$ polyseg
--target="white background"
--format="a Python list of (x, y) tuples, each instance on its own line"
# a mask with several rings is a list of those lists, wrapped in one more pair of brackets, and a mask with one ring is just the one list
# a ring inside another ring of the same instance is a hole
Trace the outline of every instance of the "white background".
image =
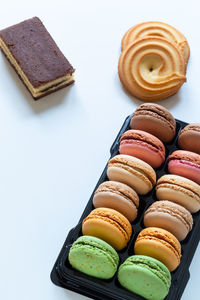
[[(188, 39), (191, 51), (187, 75), (187, 81), (176, 96), (160, 101), (176, 118), (191, 122), (200, 121), (200, 78), (199, 74), (200, 64), (200, 15), (198, 1), (160, 1), (151, 0), (125, 1), (63, 0), (49, 1), (45, 0), (23, 1), (0, 1), (0, 29), (4, 28), (34, 16), (40, 17), (62, 51), (76, 69), (75, 77), (76, 83), (69, 88), (62, 90), (35, 102), (4, 57), (0, 54), (0, 222), (0, 299), (5, 300), (80, 300), (88, 298), (54, 286), (50, 280), (50, 272), (69, 230), (76, 225), (104, 167), (109, 157), (109, 149), (125, 118), (132, 113), (141, 102), (133, 98), (122, 89), (117, 73), (117, 67), (122, 36), (129, 27), (140, 22), (150, 20), (164, 21), (178, 28)], [(199, 291), (200, 246), (197, 250), (190, 268), (191, 276), (182, 298), (183, 300), (198, 299)]]

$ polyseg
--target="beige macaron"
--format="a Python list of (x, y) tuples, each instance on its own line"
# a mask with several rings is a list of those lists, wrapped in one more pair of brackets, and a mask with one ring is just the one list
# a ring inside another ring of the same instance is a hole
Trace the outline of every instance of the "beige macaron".
[(108, 164), (107, 173), (109, 180), (121, 182), (131, 187), (139, 194), (143, 195), (148, 193), (152, 189), (155, 184), (156, 180), (156, 174), (154, 170), (150, 165), (139, 159), (135, 157), (127, 155), (117, 155), (110, 159)]
[(157, 183), (156, 190), (156, 195), (159, 200), (168, 200), (176, 203), (183, 206), (192, 213), (199, 211), (200, 207), (200, 185), (199, 185), (191, 180), (181, 176), (170, 174), (166, 174), (159, 179)]

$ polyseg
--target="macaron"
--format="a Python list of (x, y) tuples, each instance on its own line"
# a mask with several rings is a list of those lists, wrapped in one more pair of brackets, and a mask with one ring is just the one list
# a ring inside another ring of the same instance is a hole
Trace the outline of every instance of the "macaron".
[(156, 174), (154, 170), (150, 165), (143, 161), (135, 157), (128, 155), (124, 155), (120, 154), (111, 158), (108, 163), (107, 174), (109, 180), (121, 182), (131, 187), (139, 194), (143, 195), (148, 193), (152, 189), (155, 184), (156, 180)]
[(176, 132), (176, 122), (174, 118), (170, 112), (164, 107), (160, 105), (152, 103), (143, 103), (136, 109), (132, 116), (130, 123), (130, 127), (133, 129), (137, 129), (146, 131), (157, 137), (162, 141), (167, 143), (171, 141), (174, 137)]
[(132, 228), (130, 223), (127, 218), (117, 211), (112, 209), (106, 208), (96, 208), (83, 220), (82, 225), (82, 231), (83, 235), (94, 236), (103, 240), (108, 243), (117, 250), (121, 250), (125, 248), (130, 239), (132, 232)]
[(180, 132), (178, 138), (178, 143), (180, 148), (186, 150), (194, 152), (200, 154), (200, 123), (193, 123), (184, 127)]
[(156, 189), (156, 195), (159, 200), (168, 200), (176, 203), (183, 206), (184, 207), (192, 213), (194, 213), (200, 210), (200, 185), (199, 185), (193, 181), (181, 176), (170, 174), (166, 174), (159, 178), (157, 182)]
[(165, 158), (165, 148), (163, 144), (158, 138), (147, 132), (140, 130), (136, 130), (132, 129), (125, 132), (121, 137), (119, 150), (120, 154), (125, 154), (133, 156), (138, 158), (144, 161), (150, 165), (154, 168), (158, 168), (164, 162)]
[(121, 285), (126, 289), (147, 299), (151, 299), (162, 300), (166, 297), (169, 291), (171, 284), (171, 275), (169, 271), (165, 265), (156, 259), (147, 256), (139, 255), (134, 255), (127, 258), (124, 263), (120, 265), (118, 273), (118, 279)]
[(99, 186), (95, 192), (94, 195), (93, 199), (93, 203), (95, 208), (104, 207), (114, 209), (116, 210), (125, 216), (130, 222), (134, 221), (137, 216), (138, 209), (139, 205), (139, 198), (136, 192), (130, 187), (122, 183), (114, 181), (106, 181), (99, 185)]
[(180, 241), (184, 240), (189, 232), (192, 230), (193, 223), (193, 219), (191, 213), (182, 206), (172, 202), (166, 200), (166, 201), (162, 200), (164, 201), (157, 201), (152, 204), (146, 211), (144, 215), (144, 223), (145, 227), (157, 227), (162, 228), (170, 232)]
[(73, 268), (90, 276), (103, 279), (109, 279), (113, 277), (116, 272), (119, 261), (119, 257), (116, 251), (109, 244), (102, 240), (94, 237), (88, 236), (81, 236), (73, 243), (70, 249), (68, 259)]
[(152, 257), (160, 261), (168, 268), (170, 272), (174, 271), (180, 264), (181, 252), (181, 247), (180, 243), (175, 236), (168, 231), (160, 228), (154, 227), (149, 227), (142, 230), (139, 234), (135, 242), (134, 251), (136, 255), (144, 255)]
[(182, 150), (177, 150), (172, 153), (169, 157), (168, 168), (169, 173), (170, 173), (182, 176), (194, 181), (198, 184), (200, 184), (200, 155), (193, 152)]

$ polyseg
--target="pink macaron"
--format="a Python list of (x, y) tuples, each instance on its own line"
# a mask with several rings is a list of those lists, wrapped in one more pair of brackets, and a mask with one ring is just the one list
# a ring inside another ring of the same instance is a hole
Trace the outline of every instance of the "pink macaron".
[(164, 162), (165, 158), (165, 148), (162, 142), (156, 137), (151, 134), (141, 130), (133, 130), (133, 129), (125, 132), (121, 137), (119, 150), (120, 154), (125, 154), (133, 156), (138, 158), (144, 161), (150, 165), (154, 168), (157, 168)]
[(168, 169), (171, 174), (173, 174), (185, 177), (191, 180), (192, 180), (198, 184), (200, 184), (200, 155), (193, 152), (181, 150), (176, 150), (178, 151), (175, 151), (169, 156)]

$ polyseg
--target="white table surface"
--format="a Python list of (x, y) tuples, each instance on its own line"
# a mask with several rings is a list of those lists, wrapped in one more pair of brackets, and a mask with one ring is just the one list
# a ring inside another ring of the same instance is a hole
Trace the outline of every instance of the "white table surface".
[[(109, 149), (124, 120), (141, 102), (129, 96), (122, 88), (117, 75), (117, 65), (120, 52), (120, 41), (126, 30), (133, 25), (143, 21), (152, 20), (163, 21), (175, 26), (187, 37), (192, 51), (187, 74), (188, 79), (177, 95), (159, 102), (170, 110), (174, 117), (190, 122), (200, 121), (200, 78), (199, 74), (200, 62), (200, 15), (197, 1), (123, 0), (125, 1), (107, 0), (96, 1), (92, 0), (20, 1), (1, 1), (0, 18), (0, 29), (4, 28), (34, 16), (39, 16), (65, 55), (76, 69), (74, 85), (35, 102), (1, 53), (0, 58), (0, 199), (1, 203), (0, 212), (0, 291), (2, 300), (80, 300), (88, 298), (55, 286), (50, 281), (50, 272), (69, 230), (76, 225), (109, 157)], [(197, 250), (190, 268), (191, 276), (182, 298), (184, 300), (197, 299), (200, 292), (199, 280), (200, 258), (200, 245)]]

